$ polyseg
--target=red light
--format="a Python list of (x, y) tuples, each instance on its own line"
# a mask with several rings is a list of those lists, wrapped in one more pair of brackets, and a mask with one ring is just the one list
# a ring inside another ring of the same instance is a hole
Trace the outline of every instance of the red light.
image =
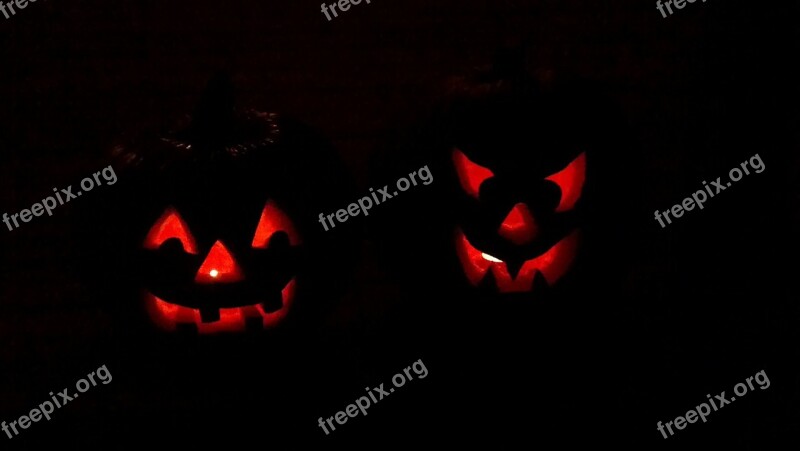
[(530, 242), (536, 237), (538, 230), (536, 223), (527, 206), (523, 203), (517, 203), (511, 210), (504, 220), (498, 230), (498, 234), (517, 245), (522, 245)]
[(294, 299), (295, 291), (295, 279), (292, 279), (282, 290), (283, 306), (275, 312), (265, 313), (260, 305), (219, 309), (220, 319), (216, 321), (206, 323), (202, 322), (199, 310), (181, 306), (167, 302), (149, 293), (145, 297), (146, 308), (151, 318), (157, 326), (166, 331), (175, 331), (179, 323), (190, 323), (196, 325), (200, 334), (208, 334), (222, 332), (240, 332), (246, 329), (246, 319), (260, 317), (264, 328), (268, 329), (276, 326), (286, 317)]
[(258, 224), (252, 244), (253, 248), (262, 248), (266, 247), (271, 237), (277, 232), (282, 231), (287, 233), (291, 245), (298, 245), (301, 241), (299, 236), (294, 227), (292, 222), (285, 213), (275, 205), (273, 201), (268, 201), (265, 206)]
[(255, 307), (262, 316), (264, 327), (267, 328), (273, 327), (282, 321), (288, 313), (288, 310), (294, 297), (296, 286), (294, 277), (282, 290), (283, 306), (281, 309), (267, 314), (263, 309), (261, 305), (256, 305)]
[(477, 199), (480, 186), (485, 180), (494, 176), (492, 171), (469, 160), (458, 148), (453, 151), (453, 160), (456, 171), (462, 187), (468, 194)]
[(585, 181), (586, 161), (585, 152), (582, 153), (566, 167), (557, 173), (546, 178), (546, 180), (550, 180), (558, 185), (561, 191), (561, 198), (556, 213), (571, 210), (580, 197), (583, 185)]
[(240, 269), (234, 258), (225, 246), (218, 240), (212, 247), (197, 273), (195, 280), (198, 283), (214, 283), (237, 282), (244, 278)]
[(482, 252), (470, 244), (462, 230), (456, 230), (456, 249), (464, 271), (471, 284), (477, 286), (483, 278), (488, 270), (492, 270), (499, 292), (526, 292), (532, 290), (534, 278), (537, 272), (541, 272), (548, 284), (552, 285), (566, 273), (573, 261), (577, 251), (578, 239), (578, 232), (575, 231), (557, 243), (542, 255), (526, 261), (523, 265), (515, 278), (511, 278), (505, 263), (487, 259)]
[(153, 250), (158, 249), (167, 239), (177, 238), (181, 243), (185, 252), (196, 254), (198, 253), (195, 241), (188, 228), (185, 222), (174, 208), (168, 207), (162, 215), (151, 228), (146, 237), (144, 243), (144, 248)]

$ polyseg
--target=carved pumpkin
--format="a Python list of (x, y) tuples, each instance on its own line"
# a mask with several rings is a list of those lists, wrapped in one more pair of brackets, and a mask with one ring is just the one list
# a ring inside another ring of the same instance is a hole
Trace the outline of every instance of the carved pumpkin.
[[(581, 194), (586, 172), (586, 156), (583, 152), (558, 172), (544, 178), (543, 183), (524, 194), (498, 193), (487, 194), (481, 200), (480, 189), (486, 182), (490, 183), (496, 177), (493, 171), (472, 161), (458, 148), (453, 153), (453, 163), (464, 192), (479, 203), (489, 197), (499, 205), (512, 205), (505, 215), (500, 208), (478, 206), (472, 209), (476, 214), (488, 216), (471, 222), (471, 226), (459, 227), (456, 232), (455, 246), (464, 271), (471, 284), (479, 286), (487, 272), (491, 272), (500, 292), (514, 292), (531, 291), (535, 282), (540, 276), (551, 286), (568, 270), (576, 255), (579, 236), (577, 229), (554, 235), (542, 227), (554, 227), (554, 223), (563, 228), (555, 217), (560, 213), (572, 211)], [(553, 197), (531, 195), (534, 189), (553, 190), (546, 186), (548, 182), (557, 185), (560, 195), (557, 201), (553, 202)], [(472, 244), (463, 228), (474, 231), (473, 240), (480, 243), (481, 249)], [(490, 228), (498, 224), (493, 232)]]
[(494, 285), (500, 293), (535, 291), (542, 283), (551, 286), (564, 276), (573, 264), (579, 249), (581, 207), (586, 184), (591, 145), (581, 133), (570, 128), (584, 114), (574, 99), (542, 89), (524, 76), (508, 77), (494, 70), (471, 79), (461, 79), (455, 85), (456, 93), (445, 114), (446, 143), (450, 146), (452, 168), (460, 186), (461, 194), (456, 194), (457, 208), (455, 247), (463, 272), (472, 285)]
[[(130, 210), (119, 214), (127, 218), (125, 235), (133, 237), (124, 247), (135, 246), (129, 265), (132, 282), (144, 291), (145, 309), (150, 321), (165, 331), (188, 331), (203, 334), (271, 329), (283, 324), (296, 313), (299, 296), (305, 293), (305, 318), (320, 311), (307, 305), (317, 293), (305, 281), (313, 278), (320, 287), (330, 287), (332, 278), (341, 281), (351, 258), (339, 251), (348, 241), (340, 234), (335, 243), (316, 228), (315, 216), (348, 195), (349, 183), (331, 146), (308, 127), (273, 113), (237, 110), (233, 105), (232, 87), (225, 78), (213, 82), (194, 114), (179, 130), (116, 149), (116, 157), (127, 169)], [(331, 288), (318, 288), (326, 293), (325, 300), (331, 300)]]
[[(245, 283), (260, 272), (253, 269), (243, 270), (237, 258), (222, 240), (215, 240), (203, 257), (190, 228), (175, 208), (169, 207), (153, 225), (143, 243), (144, 248), (153, 252), (145, 265), (150, 285), (145, 301), (151, 319), (164, 329), (173, 330), (181, 323), (193, 323), (201, 333), (242, 330), (246, 323), (253, 322), (266, 328), (274, 327), (287, 315), (294, 298), (295, 277), (285, 271), (292, 265), (274, 265), (268, 270), (281, 273), (272, 286), (265, 282), (259, 290), (243, 289)], [(254, 229), (251, 247), (251, 267), (265, 267), (264, 259), (269, 258), (268, 252), (283, 256), (282, 261), (286, 262), (286, 252), (302, 243), (291, 220), (271, 199), (266, 204)], [(186, 277), (193, 268), (198, 268), (193, 278)], [(252, 296), (260, 291), (264, 294)], [(275, 295), (277, 289), (281, 296)]]

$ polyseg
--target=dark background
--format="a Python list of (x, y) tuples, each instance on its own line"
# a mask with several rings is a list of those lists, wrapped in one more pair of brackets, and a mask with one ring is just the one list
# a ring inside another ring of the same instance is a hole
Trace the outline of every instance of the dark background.
[[(594, 393), (554, 435), (545, 429), (552, 412), (534, 403), (510, 404), (505, 412), (489, 411), (479, 402), (458, 406), (459, 414), (506, 418), (515, 428), (443, 427), (448, 407), (436, 398), (444, 390), (482, 399), (515, 396), (512, 387), (436, 376), (437, 354), (422, 343), (394, 356), (367, 352), (381, 343), (364, 344), (395, 307), (419, 302), (375, 255), (373, 243), (387, 238), (374, 228), (352, 251), (361, 258), (347, 295), (328, 300), (339, 308), (322, 336), (282, 350), (274, 343), (190, 342), (147, 336), (139, 350), (92, 293), (97, 281), (78, 271), (87, 254), (76, 237), (85, 223), (77, 200), (0, 237), (2, 277), (0, 311), (0, 420), (12, 421), (104, 363), (115, 380), (54, 413), (51, 423), (37, 423), (4, 445), (46, 441), (124, 449), (137, 438), (146, 442), (193, 443), (210, 440), (264, 447), (306, 441), (389, 448), (401, 438), (422, 443), (468, 443), (473, 436), (490, 437), (499, 445), (528, 444), (557, 449), (579, 442), (682, 449), (726, 444), (733, 449), (780, 449), (796, 441), (800, 387), (797, 323), (800, 319), (794, 291), (797, 211), (797, 74), (793, 66), (797, 53), (797, 6), (738, 1), (695, 2), (664, 20), (651, 1), (517, 1), (363, 2), (328, 23), (315, 2), (99, 1), (38, 1), (8, 20), (0, 17), (0, 206), (11, 214), (107, 165), (106, 155), (116, 140), (168, 125), (190, 111), (208, 79), (220, 69), (232, 73), (241, 105), (298, 116), (330, 138), (362, 191), (371, 186), (370, 164), (387, 136), (422, 117), (449, 78), (490, 62), (497, 48), (508, 41), (524, 40), (529, 71), (590, 79), (622, 109), (638, 160), (628, 168), (641, 217), (625, 225), (643, 245), (619, 275), (620, 293), (596, 292), (592, 302), (624, 306), (616, 321), (626, 324), (622, 357), (599, 363), (574, 390)], [(318, 416), (330, 416), (410, 363), (412, 354), (426, 362), (430, 377), (403, 387), (405, 398), (390, 399), (326, 437), (316, 425)], [(757, 152), (767, 169), (745, 177), (701, 211), (691, 211), (663, 230), (652, 218), (653, 209), (665, 210)], [(669, 420), (764, 369), (772, 384), (664, 441), (654, 423)], [(225, 365), (254, 370), (280, 363), (296, 369), (282, 374), (288, 385), (230, 376), (192, 378), (192, 373), (225, 374)], [(225, 358), (226, 345), (257, 352), (247, 366)], [(91, 195), (113, 200), (115, 186), (98, 188)], [(464, 375), (482, 366), (481, 358), (463, 362)], [(200, 354), (220, 358), (216, 369), (209, 370), (209, 360), (194, 360)], [(573, 333), (572, 342), (596, 338)], [(441, 321), (442, 336), (449, 334), (449, 323)], [(419, 168), (397, 168), (397, 176)]]

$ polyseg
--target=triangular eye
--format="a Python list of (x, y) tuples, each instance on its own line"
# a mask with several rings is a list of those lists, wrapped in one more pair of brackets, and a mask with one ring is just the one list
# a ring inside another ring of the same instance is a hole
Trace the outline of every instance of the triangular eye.
[(580, 197), (585, 180), (586, 162), (585, 152), (582, 153), (561, 171), (546, 178), (546, 180), (552, 181), (558, 185), (561, 191), (561, 197), (556, 212), (561, 212), (571, 210), (574, 206)]
[(188, 228), (185, 222), (174, 208), (168, 207), (162, 215), (151, 228), (144, 241), (144, 248), (153, 250), (157, 249), (166, 241), (173, 238), (178, 239), (181, 243), (185, 252), (196, 254), (198, 253), (195, 241)]
[(290, 245), (298, 245), (301, 241), (299, 236), (295, 229), (294, 225), (287, 215), (271, 200), (266, 203), (256, 230), (252, 245), (255, 248), (266, 248), (272, 236), (278, 232), (285, 232), (288, 236)]
[(453, 152), (453, 160), (460, 183), (465, 192), (476, 199), (478, 198), (480, 185), (486, 180), (494, 176), (492, 171), (469, 160), (463, 152), (456, 148)]

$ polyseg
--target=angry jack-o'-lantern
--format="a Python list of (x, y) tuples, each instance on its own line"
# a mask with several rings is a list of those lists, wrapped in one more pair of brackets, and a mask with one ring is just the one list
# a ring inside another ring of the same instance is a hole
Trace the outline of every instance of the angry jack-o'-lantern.
[[(418, 125), (388, 143), (384, 157), (376, 163), (375, 171), (384, 170), (372, 183), (380, 186), (404, 168), (428, 164), (435, 179), (427, 191), (411, 192), (388, 205), (376, 240), (391, 252), (381, 252), (407, 292), (394, 308), (376, 355), (393, 345), (391, 355), (412, 354), (422, 346), (441, 361), (441, 370), (457, 379), (467, 364), (477, 358), (492, 362), (462, 385), (529, 383), (557, 387), (556, 393), (568, 392), (601, 366), (599, 349), (615, 349), (606, 338), (617, 325), (617, 311), (609, 307), (621, 293), (619, 281), (629, 261), (624, 243), (631, 213), (630, 202), (637, 170), (617, 127), (622, 124), (596, 84), (562, 77), (529, 77), (513, 54), (491, 67), (452, 81), (446, 100)], [(505, 433), (517, 419), (502, 415), (476, 422), (466, 404), (452, 424)], [(544, 396), (533, 391), (519, 395), (538, 412), (565, 410), (564, 396)], [(508, 406), (490, 396), (469, 401), (502, 413)], [(580, 396), (569, 396), (570, 411)], [(545, 367), (554, 369), (546, 375), (540, 369)], [(533, 366), (528, 356), (536, 355)]]
[[(137, 248), (131, 255), (130, 269), (134, 283), (144, 291), (145, 308), (151, 322), (166, 331), (188, 331), (202, 334), (273, 329), (297, 315), (299, 296), (319, 297), (306, 280), (313, 279), (321, 286), (330, 286), (346, 265), (347, 257), (308, 220), (330, 208), (331, 200), (344, 198), (348, 181), (337, 170), (336, 156), (328, 144), (308, 127), (276, 114), (237, 110), (233, 107), (232, 88), (227, 80), (215, 80), (192, 117), (176, 131), (116, 149), (116, 158), (130, 170), (119, 175), (129, 181), (131, 211), (124, 212), (133, 242), (125, 244)], [(313, 310), (305, 304), (305, 318)], [(327, 300), (335, 290), (326, 289)], [(337, 266), (325, 260), (335, 258)]]
[[(552, 286), (568, 269), (574, 260), (577, 249), (579, 234), (577, 230), (567, 230), (566, 234), (548, 232), (553, 228), (564, 230), (565, 226), (556, 215), (573, 209), (580, 196), (585, 178), (586, 164), (586, 153), (581, 153), (561, 170), (543, 179), (542, 183), (527, 187), (531, 191), (539, 189), (553, 191), (545, 183), (557, 184), (560, 196), (556, 203), (544, 195), (544, 202), (537, 202), (542, 198), (538, 196), (497, 194), (504, 187), (494, 188), (487, 186), (486, 190), (497, 190), (492, 194), (505, 198), (496, 202), (497, 208), (482, 206), (473, 207), (472, 212), (485, 217), (457, 229), (455, 246), (466, 276), (473, 285), (479, 285), (490, 271), (500, 292), (515, 292), (530, 291), (535, 283), (541, 283), (542, 279)], [(472, 161), (459, 149), (453, 149), (453, 163), (461, 185), (467, 195), (481, 203), (481, 187), (490, 184), (495, 175), (492, 171)], [(464, 229), (468, 230), (480, 249), (473, 244)], [(512, 206), (504, 215), (500, 205)], [(497, 224), (494, 237), (490, 228)]]
[(598, 198), (609, 190), (604, 184), (625, 180), (617, 175), (620, 165), (609, 167), (615, 144), (609, 135), (606, 116), (612, 116), (595, 87), (575, 80), (555, 82), (556, 78), (533, 77), (523, 68), (517, 52), (501, 53), (493, 66), (450, 80), (444, 97), (429, 117), (391, 142), (373, 172), (384, 171), (372, 183), (383, 184), (400, 168), (428, 164), (437, 181), (414, 199), (409, 195), (393, 205), (397, 212), (389, 212), (380, 230), (390, 229), (385, 238), (386, 255), (400, 255), (386, 259), (407, 280), (414, 280), (431, 291), (442, 292), (457, 286), (479, 302), (497, 298), (508, 300), (531, 296), (542, 299), (557, 286), (559, 293), (577, 286), (566, 279), (584, 279), (602, 241), (598, 237), (606, 232), (598, 211), (616, 207), (598, 203)]
[(572, 98), (537, 88), (524, 77), (510, 80), (491, 78), (460, 80), (455, 84), (457, 93), (447, 112), (447, 142), (450, 148), (451, 166), (456, 175), (461, 192), (456, 195), (457, 214), (454, 246), (464, 273), (471, 285), (495, 287), (501, 293), (535, 291), (555, 284), (569, 271), (577, 256), (581, 237), (580, 222), (583, 196), (587, 183), (587, 166), (590, 162), (591, 134), (588, 129), (573, 130), (585, 113)]

